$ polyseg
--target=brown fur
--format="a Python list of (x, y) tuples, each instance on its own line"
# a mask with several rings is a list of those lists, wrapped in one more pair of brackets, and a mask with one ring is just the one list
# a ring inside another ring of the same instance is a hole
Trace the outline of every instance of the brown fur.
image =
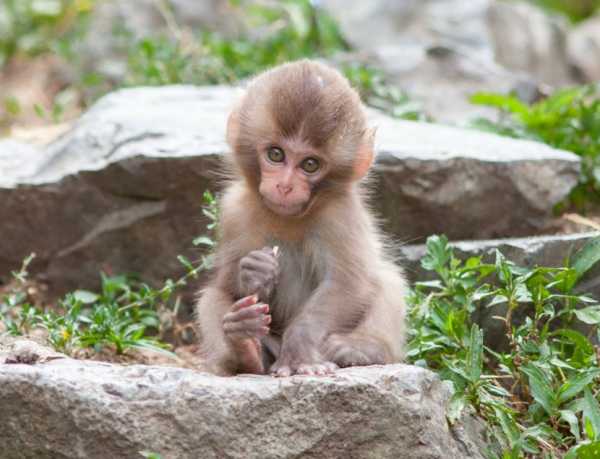
[[(359, 182), (371, 163), (373, 136), (367, 128), (362, 106), (356, 93), (336, 70), (314, 62), (303, 61), (278, 67), (257, 77), (229, 119), (228, 140), (233, 151), (232, 161), (236, 174), (221, 200), (221, 236), (216, 256), (216, 276), (202, 293), (197, 309), (204, 354), (212, 370), (220, 374), (268, 371), (272, 361), (259, 365), (224, 336), (222, 321), (234, 302), (243, 296), (238, 281), (239, 261), (249, 253), (267, 246), (279, 246), (279, 279), (271, 298), (260, 300), (269, 302), (272, 319), (269, 336), (262, 344), (277, 360), (271, 369), (288, 368), (290, 372), (319, 372), (319, 365), (332, 361), (339, 366), (396, 362), (401, 359), (404, 339), (404, 304), (405, 284), (402, 274), (387, 255), (383, 240), (365, 203)], [(282, 138), (319, 151), (328, 165), (326, 176), (311, 188), (310, 204), (300, 216), (281, 217), (265, 207), (257, 190), (261, 179), (261, 167), (257, 159), (259, 146), (268, 143), (279, 143)]]

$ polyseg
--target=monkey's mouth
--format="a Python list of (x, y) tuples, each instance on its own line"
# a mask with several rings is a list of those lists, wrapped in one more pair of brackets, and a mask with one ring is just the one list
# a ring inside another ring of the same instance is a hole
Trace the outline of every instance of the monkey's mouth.
[(308, 203), (294, 203), (276, 202), (272, 201), (266, 197), (263, 197), (263, 202), (270, 210), (278, 215), (288, 217), (298, 216), (303, 214), (306, 208)]

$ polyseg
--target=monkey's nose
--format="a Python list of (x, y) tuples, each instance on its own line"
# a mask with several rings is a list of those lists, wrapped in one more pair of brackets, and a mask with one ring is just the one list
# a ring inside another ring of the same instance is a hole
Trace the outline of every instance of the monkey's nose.
[(290, 193), (291, 192), (293, 187), (291, 185), (277, 184), (277, 188), (280, 194), (284, 195), (284, 196)]

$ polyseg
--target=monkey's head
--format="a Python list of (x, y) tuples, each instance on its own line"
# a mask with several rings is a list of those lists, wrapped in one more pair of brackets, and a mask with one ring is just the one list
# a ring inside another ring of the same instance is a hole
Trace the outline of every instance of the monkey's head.
[(334, 69), (315, 62), (305, 60), (283, 65), (260, 75), (253, 80), (245, 95), (229, 117), (227, 132), (227, 139), (233, 152), (234, 163), (252, 189), (259, 193), (265, 206), (280, 216), (305, 216), (321, 196), (343, 193), (367, 173), (373, 158), (373, 131), (368, 129), (360, 98), (342, 75)]

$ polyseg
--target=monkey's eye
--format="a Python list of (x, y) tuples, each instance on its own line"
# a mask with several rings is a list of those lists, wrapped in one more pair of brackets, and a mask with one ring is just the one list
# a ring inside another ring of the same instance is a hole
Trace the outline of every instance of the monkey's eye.
[(315, 158), (306, 158), (301, 164), (301, 166), (304, 171), (308, 173), (314, 173), (319, 169), (320, 165), (319, 161)]
[(282, 149), (278, 147), (270, 147), (267, 152), (267, 156), (269, 160), (275, 163), (279, 163), (284, 161), (285, 157), (285, 155)]

